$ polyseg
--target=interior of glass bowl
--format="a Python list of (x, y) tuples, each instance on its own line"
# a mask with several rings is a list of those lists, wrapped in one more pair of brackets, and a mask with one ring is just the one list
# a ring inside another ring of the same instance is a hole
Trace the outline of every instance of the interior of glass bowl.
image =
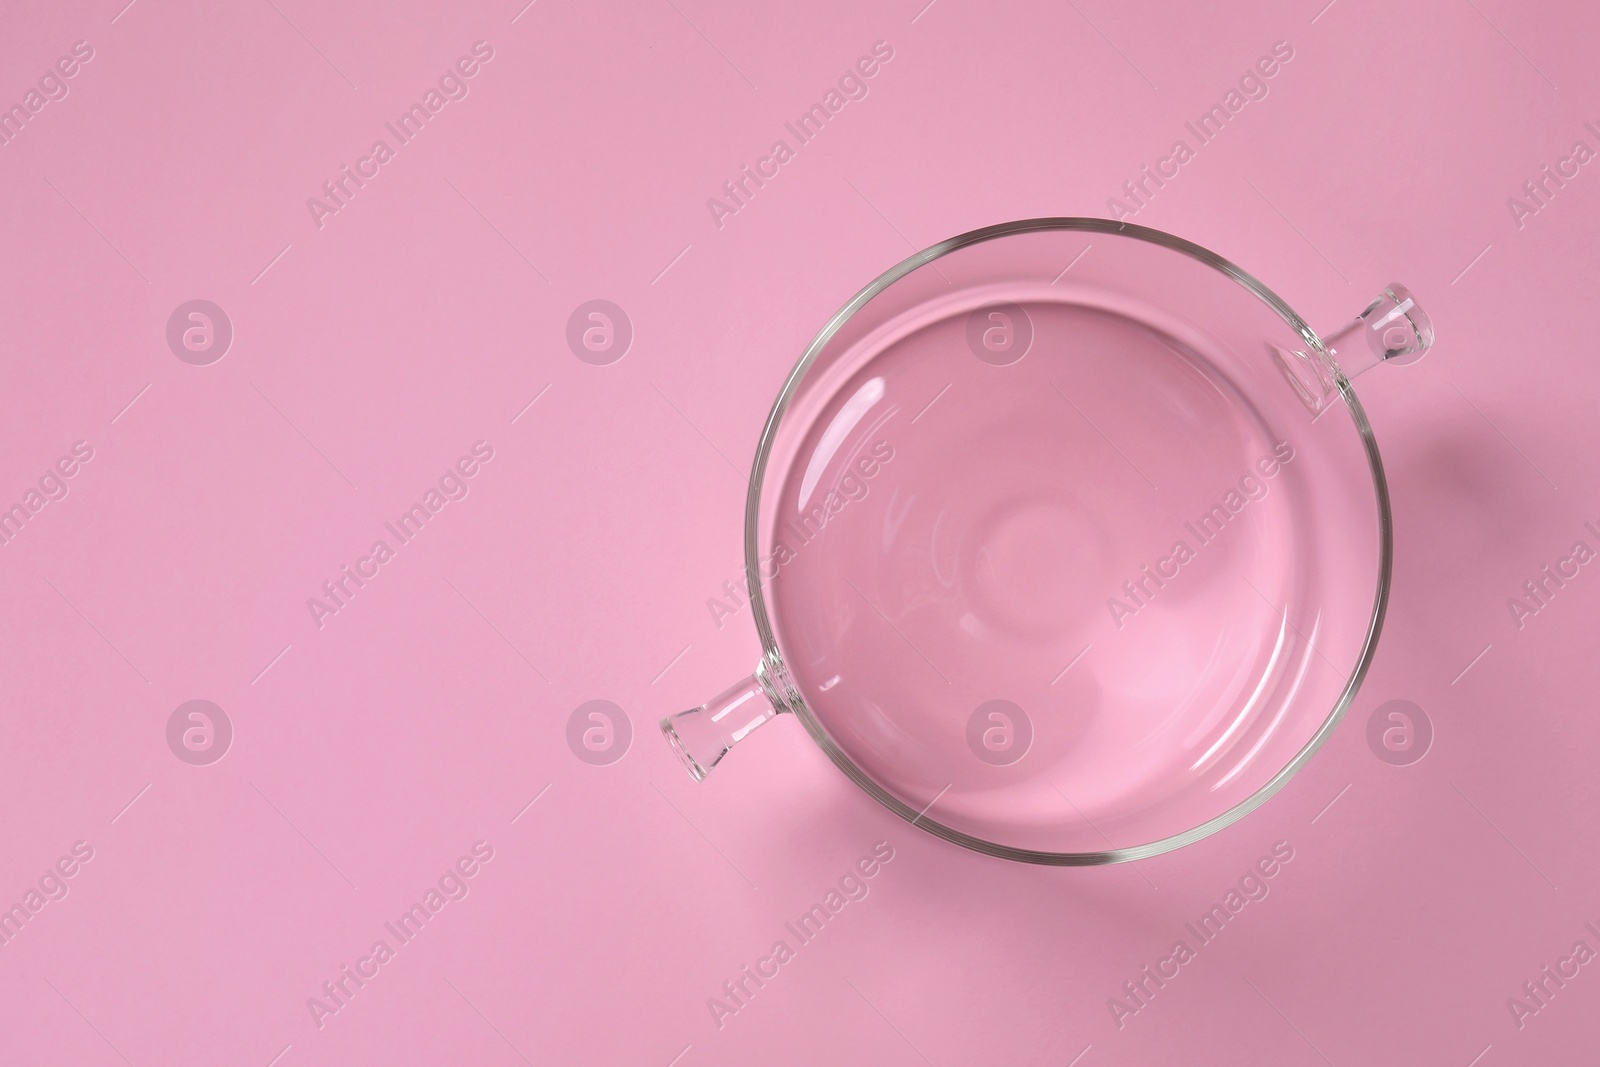
[(980, 850), (1038, 862), (1097, 863), (1155, 854), (1221, 827), (1263, 801), (1316, 749), (1348, 704), (1371, 656), (1388, 584), (1388, 505), (1375, 446), (1353, 393), (1314, 416), (1282, 373), (1283, 353), (1318, 353), (1315, 335), (1268, 290), (1209, 252), (1156, 231), (1085, 218), (1015, 223), (959, 237), (899, 266), (861, 292), (820, 334), (780, 394), (758, 454), (745, 540), (756, 616), (769, 664), (798, 715), (835, 761), (880, 801), (933, 832)]

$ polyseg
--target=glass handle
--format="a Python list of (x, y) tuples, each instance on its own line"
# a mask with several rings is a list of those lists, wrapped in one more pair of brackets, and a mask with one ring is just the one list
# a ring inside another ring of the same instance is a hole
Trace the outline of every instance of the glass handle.
[(1359, 315), (1339, 330), (1324, 339), (1324, 347), (1347, 378), (1353, 378), (1367, 370), (1382, 363), (1398, 366), (1408, 365), (1420, 359), (1434, 342), (1433, 323), (1405, 286), (1395, 282), (1389, 286)]
[(1434, 343), (1434, 329), (1430, 318), (1422, 309), (1406, 286), (1393, 282), (1358, 315), (1338, 330), (1322, 338), (1322, 353), (1289, 352), (1274, 346), (1273, 355), (1287, 380), (1314, 414), (1322, 412), (1336, 391), (1335, 373), (1349, 380), (1380, 364), (1402, 366), (1418, 361)]
[(703, 780), (733, 746), (758, 727), (788, 708), (771, 694), (762, 676), (763, 672), (759, 670), (701, 706), (663, 718), (660, 722), (662, 732), (694, 780)]

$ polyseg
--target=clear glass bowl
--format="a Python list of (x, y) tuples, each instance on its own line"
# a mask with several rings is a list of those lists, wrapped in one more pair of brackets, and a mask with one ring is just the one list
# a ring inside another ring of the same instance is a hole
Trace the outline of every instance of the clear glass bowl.
[(1313, 755), (1348, 707), (1371, 661), (1386, 605), (1391, 567), (1390, 505), (1375, 440), (1348, 379), (1379, 362), (1413, 362), (1432, 344), (1432, 326), (1403, 286), (1392, 285), (1344, 328), (1321, 338), (1273, 292), (1219, 255), (1157, 230), (1090, 218), (1051, 218), (1013, 222), (963, 234), (903, 261), (859, 292), (820, 331), (784, 383), (759, 442), (747, 505), (744, 542), (750, 603), (764, 653), (755, 673), (700, 707), (663, 719), (661, 728), (694, 778), (703, 778), (748, 732), (779, 713), (793, 713), (843, 772), (886, 807), (936, 836), (991, 855), (1038, 863), (1082, 866), (1145, 858), (1207, 836), (1259, 806)]

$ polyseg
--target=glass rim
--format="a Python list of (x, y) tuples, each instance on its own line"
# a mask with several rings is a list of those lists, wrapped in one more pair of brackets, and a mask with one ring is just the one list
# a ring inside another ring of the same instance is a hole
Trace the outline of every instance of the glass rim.
[(1073, 231), (1129, 237), (1184, 254), (1228, 277), (1258, 297), (1323, 357), (1329, 355), (1321, 338), (1283, 299), (1244, 269), (1198, 244), (1154, 228), (1099, 218), (1066, 216), (1025, 219), (991, 225), (951, 237), (898, 262), (854, 294), (819, 330), (785, 380), (762, 430), (749, 480), (744, 525), (745, 568), (752, 615), (763, 647), (762, 668), (778, 674), (780, 705), (795, 714), (830, 759), (870, 796), (911, 824), (970, 850), (1005, 859), (1054, 866), (1093, 866), (1147, 859), (1203, 839), (1240, 820), (1282, 789), (1322, 747), (1347, 712), (1371, 665), (1388, 603), (1393, 559), (1392, 514), (1386, 478), (1373, 431), (1347, 377), (1328, 359), (1339, 394), (1349, 410), (1364, 447), (1375, 491), (1380, 543), (1377, 589), (1363, 646), (1335, 704), (1311, 738), (1281, 769), (1249, 796), (1196, 827), (1139, 845), (1086, 852), (1052, 852), (1004, 845), (955, 829), (927, 816), (938, 797), (919, 813), (861, 770), (831, 738), (790, 681), (768, 615), (761, 577), (759, 535), (761, 495), (770, 453), (791, 402), (819, 354), (849, 320), (877, 296), (913, 271), (957, 250), (991, 240), (1032, 232)]

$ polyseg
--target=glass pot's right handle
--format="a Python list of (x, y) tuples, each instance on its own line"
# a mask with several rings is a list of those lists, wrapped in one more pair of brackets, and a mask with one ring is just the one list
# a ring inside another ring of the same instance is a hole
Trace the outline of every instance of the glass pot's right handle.
[(659, 722), (662, 732), (692, 778), (697, 781), (703, 780), (733, 746), (758, 727), (789, 708), (779, 697), (763, 663), (754, 673), (697, 708), (665, 717)]
[(1405, 286), (1395, 282), (1384, 289), (1365, 310), (1340, 329), (1322, 338), (1326, 356), (1302, 351), (1289, 352), (1273, 346), (1273, 354), (1288, 381), (1313, 414), (1320, 414), (1336, 394), (1334, 369), (1349, 380), (1379, 364), (1402, 366), (1418, 361), (1434, 343), (1434, 330), (1431, 320)]

